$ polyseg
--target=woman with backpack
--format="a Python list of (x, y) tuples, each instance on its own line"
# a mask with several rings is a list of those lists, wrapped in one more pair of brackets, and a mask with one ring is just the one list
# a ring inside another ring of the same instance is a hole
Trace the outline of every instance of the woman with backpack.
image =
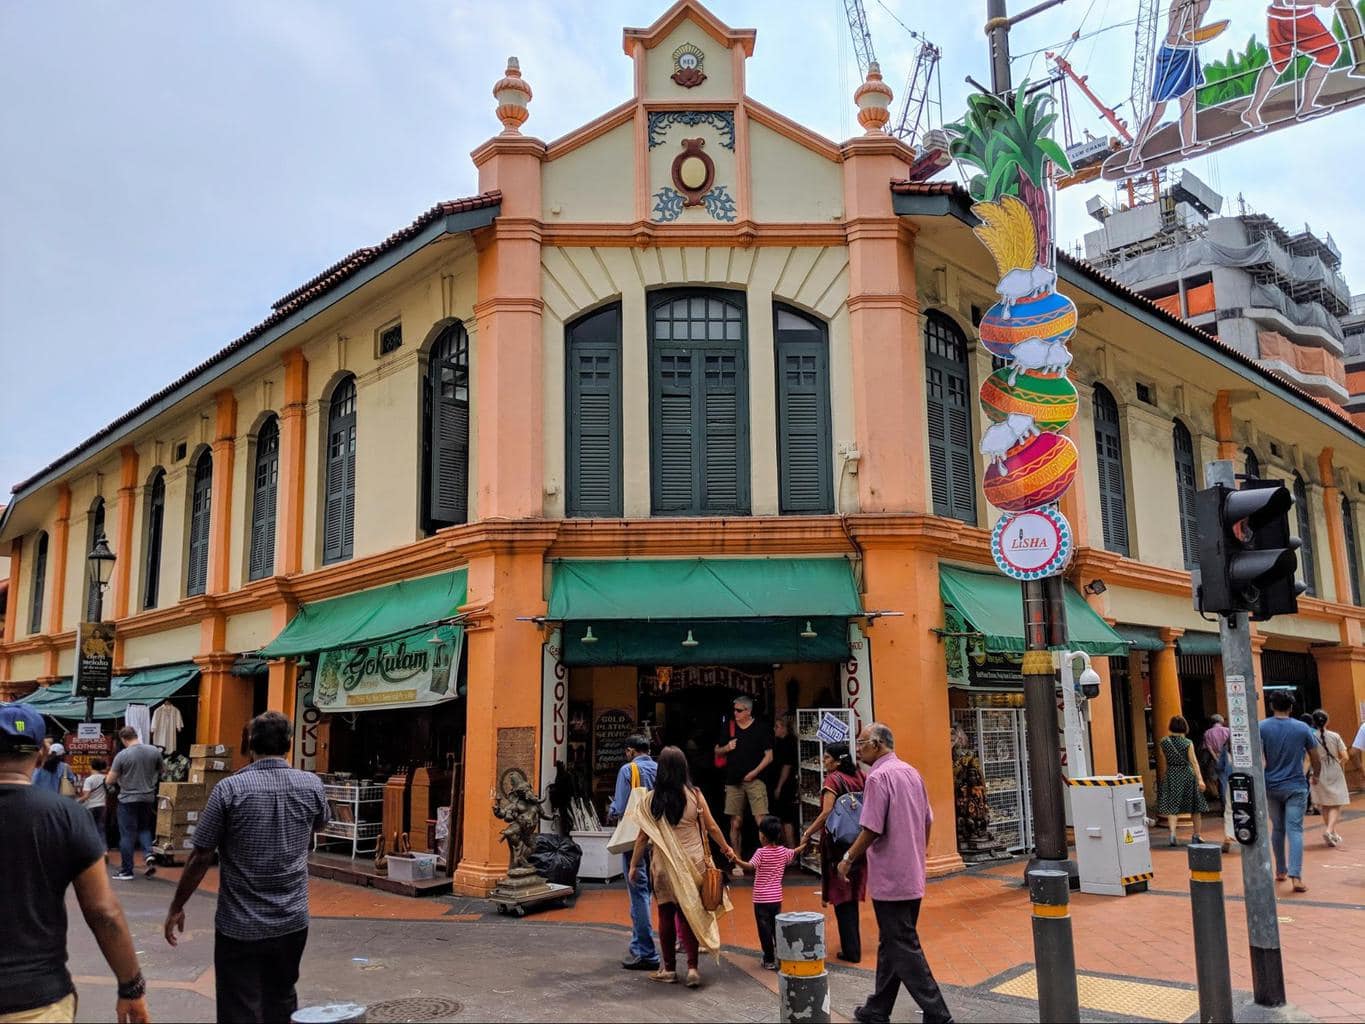
[(33, 771), (31, 782), (35, 787), (47, 789), (65, 796), (77, 796), (76, 780), (73, 771), (66, 762), (66, 751), (62, 743), (53, 743), (42, 765)]
[(836, 869), (841, 859), (859, 832), (858, 815), (865, 778), (850, 756), (847, 742), (825, 745), (823, 758), (825, 777), (821, 792), (821, 811), (801, 836), (803, 845), (819, 837), (822, 884), (822, 903), (834, 907), (840, 940), (839, 960), (857, 964), (861, 959), (859, 904), (866, 899), (866, 861), (861, 859), (851, 866), (846, 879), (840, 877)]

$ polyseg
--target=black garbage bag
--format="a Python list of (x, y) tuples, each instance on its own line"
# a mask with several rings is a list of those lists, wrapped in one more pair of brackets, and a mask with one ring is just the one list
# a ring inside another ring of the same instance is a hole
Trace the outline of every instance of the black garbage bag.
[(572, 887), (576, 886), (578, 871), (582, 857), (582, 848), (569, 837), (543, 833), (536, 837), (535, 850), (530, 857), (530, 861), (540, 875), (548, 881)]

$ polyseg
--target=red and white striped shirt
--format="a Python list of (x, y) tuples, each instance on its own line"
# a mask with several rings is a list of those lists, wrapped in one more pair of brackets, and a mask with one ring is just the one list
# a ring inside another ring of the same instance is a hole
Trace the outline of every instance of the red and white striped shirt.
[(752, 897), (752, 903), (780, 903), (783, 898), (783, 875), (785, 868), (795, 856), (795, 850), (781, 845), (760, 846), (749, 859), (755, 869)]

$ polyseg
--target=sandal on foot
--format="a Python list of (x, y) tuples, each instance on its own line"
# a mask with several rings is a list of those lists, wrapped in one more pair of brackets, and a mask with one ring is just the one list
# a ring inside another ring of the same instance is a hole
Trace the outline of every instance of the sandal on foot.
[(1288, 874), (1281, 872), (1276, 872), (1275, 877), (1275, 882), (1282, 882), (1288, 880)]
[(699, 987), (701, 983), (701, 979), (699, 973), (696, 969), (689, 969), (685, 981), (685, 986), (694, 989)]
[(1292, 883), (1292, 891), (1296, 893), (1304, 893), (1308, 891), (1307, 887), (1300, 878), (1291, 878)]
[(676, 983), (677, 979), (677, 975), (675, 971), (670, 971), (661, 969), (646, 975), (650, 980), (661, 983)]

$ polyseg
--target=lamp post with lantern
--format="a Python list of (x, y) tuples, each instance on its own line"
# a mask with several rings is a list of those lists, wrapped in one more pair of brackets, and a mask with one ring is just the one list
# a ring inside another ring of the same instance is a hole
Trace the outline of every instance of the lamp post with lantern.
[[(111, 578), (116, 555), (110, 548), (104, 535), (100, 534), (96, 538), (94, 545), (87, 557), (90, 584), (93, 589), (93, 601), (90, 609), (92, 622), (98, 624), (102, 619), (103, 596)], [(95, 696), (89, 693), (86, 698), (86, 711), (84, 721), (88, 723), (94, 721), (94, 710)], [(78, 662), (82, 652), (78, 651), (77, 656)]]

